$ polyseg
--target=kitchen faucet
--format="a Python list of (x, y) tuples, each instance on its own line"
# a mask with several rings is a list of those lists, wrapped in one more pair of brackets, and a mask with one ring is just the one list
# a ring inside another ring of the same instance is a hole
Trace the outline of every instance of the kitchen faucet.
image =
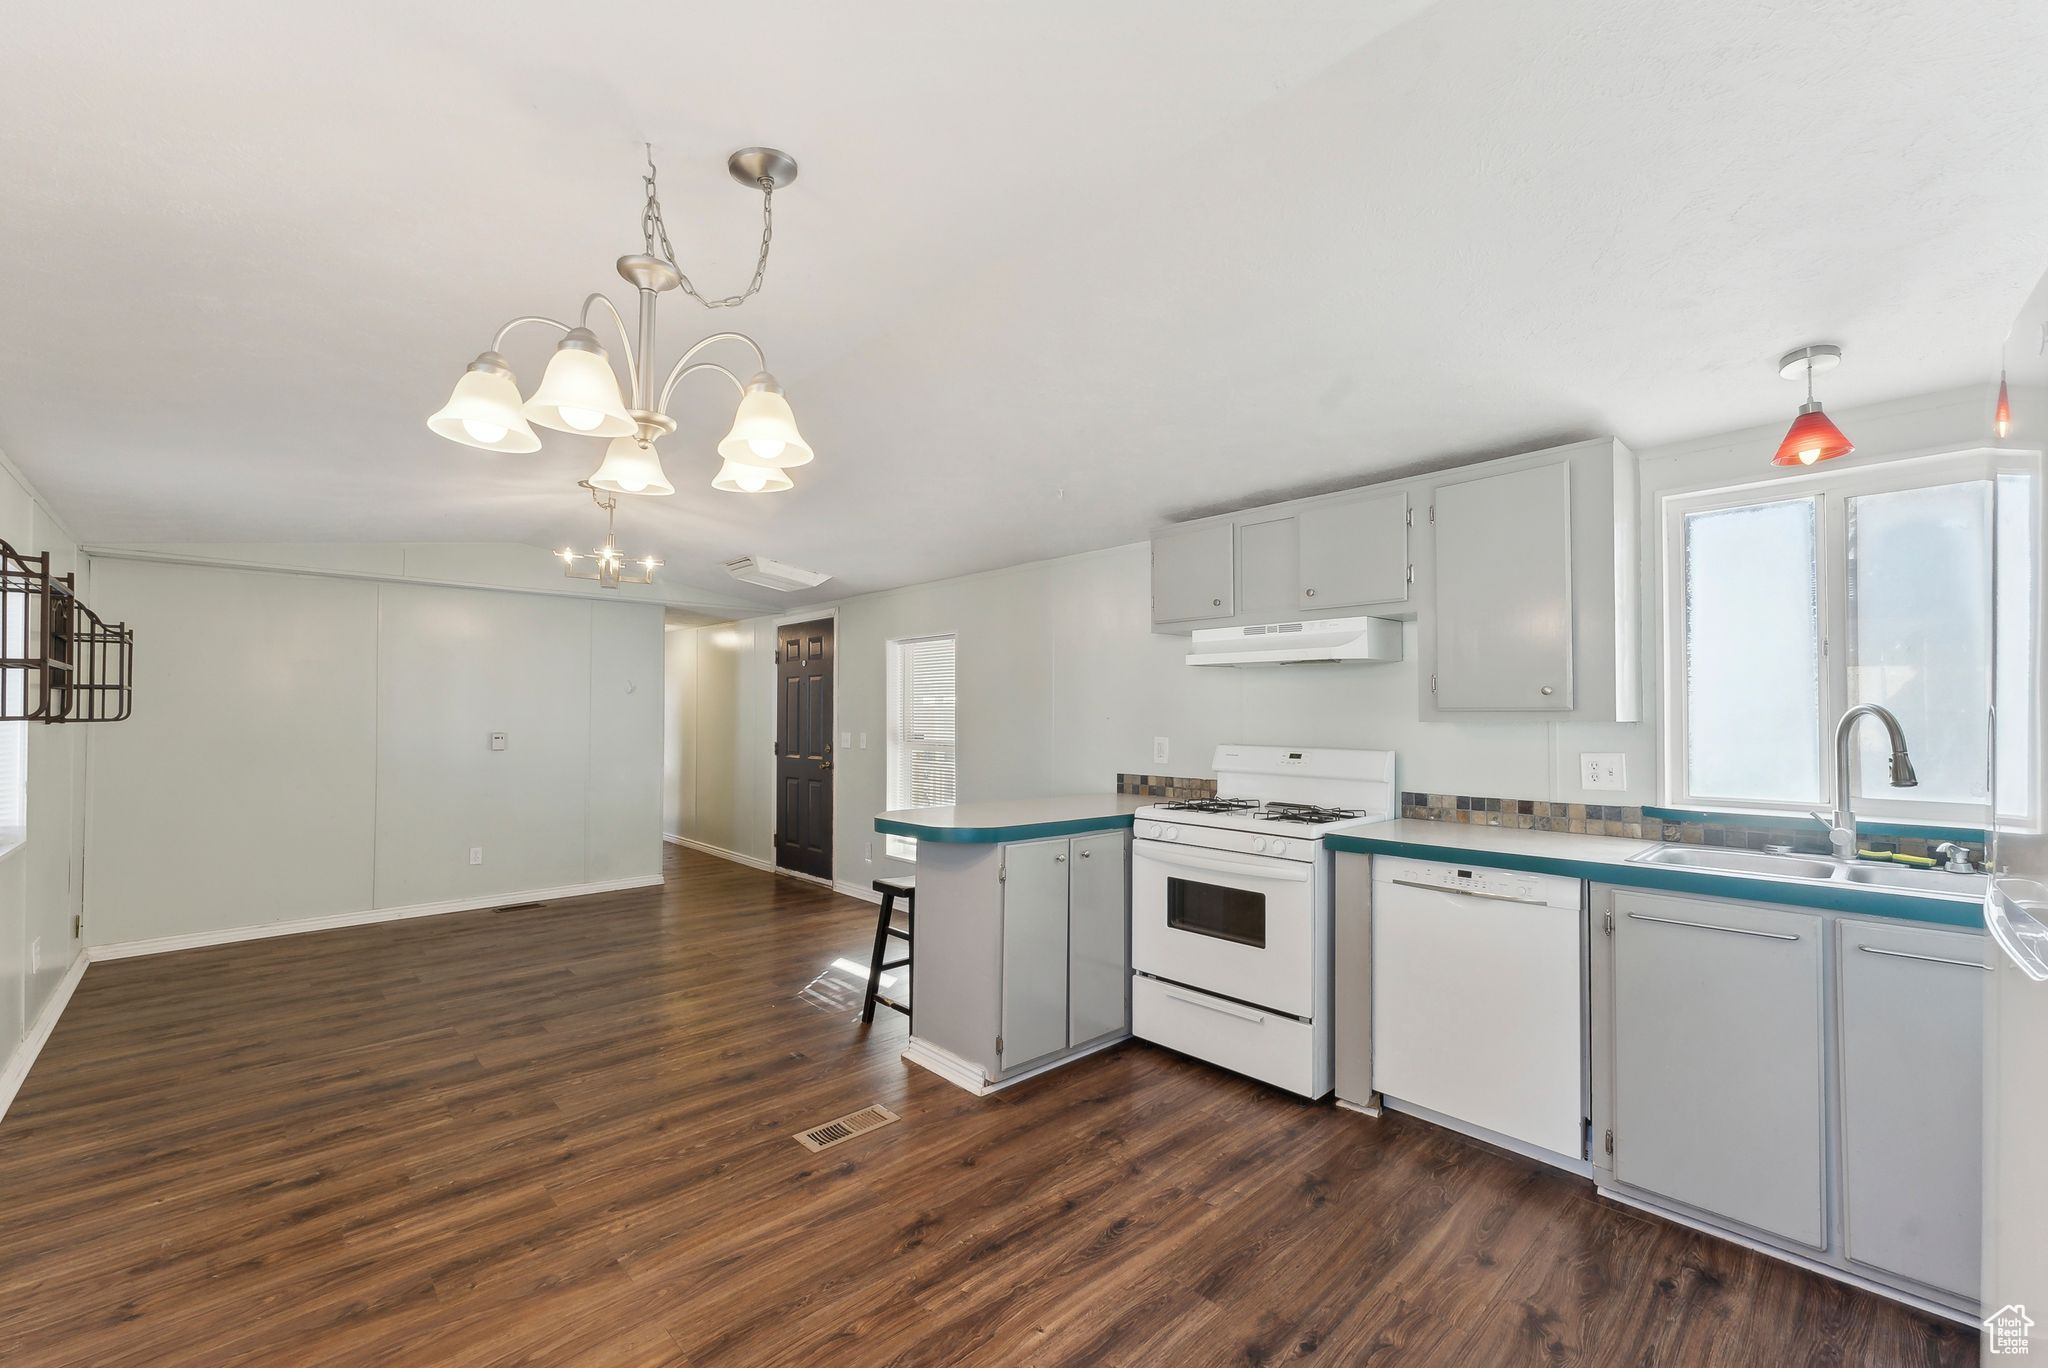
[(1861, 704), (1846, 710), (1838, 724), (1835, 737), (1835, 783), (1836, 807), (1831, 817), (1814, 810), (1810, 815), (1828, 827), (1830, 848), (1836, 858), (1846, 860), (1854, 859), (1859, 848), (1856, 819), (1852, 805), (1850, 747), (1858, 721), (1865, 716), (1875, 717), (1885, 727), (1891, 744), (1890, 781), (1893, 787), (1917, 787), (1917, 776), (1908, 754), (1906, 741), (1898, 720), (1887, 708), (1874, 704)]

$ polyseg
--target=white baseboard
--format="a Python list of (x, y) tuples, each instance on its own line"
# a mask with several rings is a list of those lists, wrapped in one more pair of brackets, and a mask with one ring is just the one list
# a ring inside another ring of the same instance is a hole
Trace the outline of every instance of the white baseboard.
[(773, 873), (778, 871), (772, 862), (683, 836), (664, 833), (665, 842), (762, 871)]
[(90, 962), (89, 954), (81, 948), (35, 1022), (0, 1072), (0, 1118), (3, 1118), (52, 1032)]
[(1974, 1305), (1963, 1309), (1924, 1297), (1808, 1256), (1761, 1241), (1732, 1228), (1699, 1219), (1596, 1183), (1596, 1193), (1605, 1199), (1726, 1240), (1778, 1260), (1799, 1266), (1834, 1280), (1851, 1285), (1936, 1316), (1968, 1326), (1979, 1325), (1979, 1308)]
[(880, 895), (869, 888), (843, 881), (822, 879), (796, 871), (783, 869), (768, 861), (672, 833), (664, 833), (663, 839), (668, 843), (759, 870), (815, 884), (873, 904), (880, 904)]
[(658, 874), (552, 888), (502, 893), (470, 898), (281, 921), (94, 946), (87, 953), (94, 962), (165, 953), (204, 947), (505, 906), (518, 903), (551, 901), (661, 885), (663, 878)]
[(951, 1083), (978, 1096), (988, 1095), (1100, 1052), (1122, 1045), (1133, 1038), (1127, 1032), (1112, 1036), (998, 1080), (987, 1080), (980, 1066), (926, 1040), (911, 1036), (899, 1058), (924, 1068)]

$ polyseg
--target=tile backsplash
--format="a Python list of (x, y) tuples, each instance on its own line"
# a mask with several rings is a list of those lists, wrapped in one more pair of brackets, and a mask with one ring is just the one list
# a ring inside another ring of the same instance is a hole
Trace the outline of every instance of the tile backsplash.
[(1166, 801), (1181, 801), (1215, 797), (1218, 785), (1214, 779), (1176, 777), (1119, 773), (1117, 777), (1117, 792), (1121, 795), (1150, 796)]
[[(1744, 818), (1731, 814), (1720, 820), (1683, 820), (1667, 820), (1640, 807), (1537, 800), (1403, 792), (1402, 817), (1412, 819), (1623, 837), (1716, 847), (1761, 850), (1768, 846), (1787, 846), (1802, 853), (1827, 854), (1827, 836), (1820, 826), (1792, 819)], [(1865, 832), (1864, 848), (1930, 857), (1940, 839)], [(1981, 842), (1969, 842), (1973, 861), (1981, 863), (1984, 853)]]

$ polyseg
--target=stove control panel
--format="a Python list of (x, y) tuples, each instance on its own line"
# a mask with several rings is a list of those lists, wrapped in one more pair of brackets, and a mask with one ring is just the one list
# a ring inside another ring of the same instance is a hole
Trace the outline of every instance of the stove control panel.
[(1253, 833), (1240, 829), (1189, 822), (1184, 824), (1141, 818), (1134, 823), (1134, 834), (1142, 840), (1206, 848), (1219, 851), (1313, 863), (1323, 849), (1321, 840), (1315, 836), (1286, 837)]

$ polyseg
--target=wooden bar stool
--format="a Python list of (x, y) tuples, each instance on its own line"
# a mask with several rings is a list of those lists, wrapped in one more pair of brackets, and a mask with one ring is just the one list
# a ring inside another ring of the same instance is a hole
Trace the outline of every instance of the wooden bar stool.
[[(873, 888), (882, 895), (861, 1018), (864, 1023), (872, 1023), (877, 1002), (910, 1016), (910, 1005), (878, 994), (880, 977), (885, 970), (910, 967), (912, 962), (914, 925), (915, 879), (885, 877), (874, 880)], [(903, 956), (897, 959), (886, 959), (889, 937), (898, 937), (906, 944)], [(905, 925), (901, 930), (893, 922), (894, 904), (899, 897), (904, 901)]]

